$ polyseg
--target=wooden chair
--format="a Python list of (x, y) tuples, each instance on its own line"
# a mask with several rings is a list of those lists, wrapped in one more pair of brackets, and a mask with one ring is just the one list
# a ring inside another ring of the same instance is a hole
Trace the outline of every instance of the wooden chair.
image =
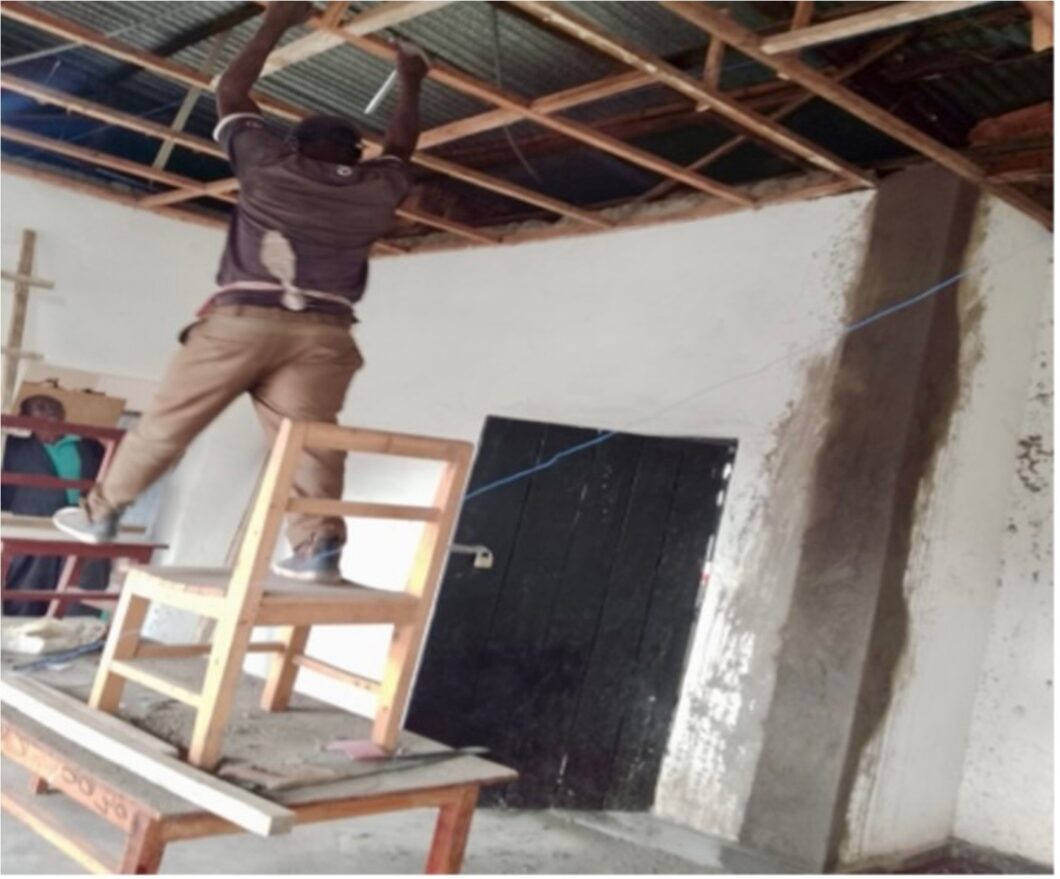
[[(132, 681), (190, 705), (197, 713), (188, 755), (189, 763), (212, 769), (219, 760), (232, 699), (247, 652), (273, 652), (261, 706), (272, 712), (286, 709), (299, 668), (310, 668), (372, 692), (377, 700), (372, 739), (379, 746), (392, 751), (402, 723), (429, 616), (447, 555), (469, 468), (472, 446), (464, 442), (340, 427), (332, 424), (284, 421), (279, 432), (233, 568), (229, 570), (152, 567), (133, 568), (126, 581), (91, 694), (90, 705), (111, 713), (117, 712), (125, 682)], [(288, 511), (359, 518), (422, 521), (425, 526), (404, 591), (386, 591), (353, 584), (326, 586), (301, 583), (270, 574), (270, 565), (284, 517)], [(325, 449), (434, 460), (445, 462), (432, 506), (422, 507), (290, 496), (295, 468), (304, 449)], [(368, 680), (305, 655), (305, 649), (312, 625), (393, 624), (386, 668), (381, 681)], [(151, 602), (195, 613), (215, 621), (212, 644), (161, 644), (144, 640), (140, 633)], [(145, 668), (143, 660), (204, 655), (209, 655), (200, 692)], [(278, 642), (250, 643), (255, 626), (280, 626), (281, 636)]]

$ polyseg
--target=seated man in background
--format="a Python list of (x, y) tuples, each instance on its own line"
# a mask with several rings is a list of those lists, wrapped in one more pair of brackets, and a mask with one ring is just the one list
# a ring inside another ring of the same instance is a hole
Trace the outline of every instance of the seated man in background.
[[(8, 436), (3, 457), (3, 470), (7, 472), (48, 476), (74, 480), (95, 478), (103, 459), (103, 446), (96, 441), (54, 431), (40, 430), (27, 437)], [(4, 484), (0, 501), (3, 511), (26, 516), (49, 517), (62, 507), (80, 502), (81, 492), (76, 489), (60, 489)], [(65, 558), (53, 556), (16, 556), (11, 561), (6, 588), (25, 590), (48, 590), (57, 588)], [(22, 401), (18, 414), (61, 423), (66, 417), (65, 408), (56, 398), (37, 394)], [(110, 576), (110, 563), (106, 560), (94, 560), (85, 565), (81, 579), (81, 588), (106, 589)], [(4, 600), (2, 614), (13, 616), (42, 616), (47, 610), (47, 602)], [(75, 614), (80, 611), (75, 606), (68, 613)]]

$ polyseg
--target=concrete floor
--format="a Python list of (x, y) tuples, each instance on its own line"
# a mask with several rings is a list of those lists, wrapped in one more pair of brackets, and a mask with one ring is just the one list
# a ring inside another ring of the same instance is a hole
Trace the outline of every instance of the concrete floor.
[[(644, 815), (589, 814), (481, 810), (476, 816), (469, 843), (464, 873), (477, 874), (638, 874), (770, 873), (785, 872), (777, 864)], [(201, 874), (421, 874), (434, 820), (432, 811), (416, 811), (298, 827), (292, 835), (267, 839), (248, 836), (224, 837), (172, 844), (167, 850), (162, 866), (162, 873)], [(7, 875), (70, 874), (85, 871), (14, 818), (5, 814), (0, 822), (0, 871)], [(110, 828), (97, 826), (86, 820), (86, 836), (102, 847)]]

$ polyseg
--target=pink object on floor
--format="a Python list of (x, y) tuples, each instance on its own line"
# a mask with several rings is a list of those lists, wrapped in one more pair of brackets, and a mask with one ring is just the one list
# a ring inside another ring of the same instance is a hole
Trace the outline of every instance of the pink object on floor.
[(380, 760), (388, 758), (392, 755), (384, 749), (370, 740), (341, 740), (333, 742), (326, 746), (327, 751), (339, 752), (352, 760)]

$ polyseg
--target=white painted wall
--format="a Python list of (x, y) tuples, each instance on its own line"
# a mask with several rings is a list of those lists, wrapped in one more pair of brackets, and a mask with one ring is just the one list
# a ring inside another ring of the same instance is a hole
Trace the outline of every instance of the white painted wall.
[[(760, 725), (771, 696), (773, 648), (786, 612), (810, 457), (823, 424), (820, 388), (827, 387), (844, 290), (854, 280), (863, 251), (871, 195), (857, 194), (736, 215), (584, 238), (378, 261), (356, 335), (368, 363), (351, 390), (343, 421), (367, 426), (476, 439), (486, 414), (667, 434), (736, 437), (740, 444), (716, 554), (657, 800), (660, 815), (727, 837), (737, 836), (760, 745)], [(173, 337), (209, 289), (222, 235), (35, 183), (4, 176), (3, 264), (11, 264), (19, 227), (34, 226), (41, 234), (39, 272), (60, 284), (30, 324), (29, 344), (59, 364), (156, 378), (173, 346)], [(876, 767), (864, 766), (864, 801), (850, 856), (906, 844), (913, 834), (905, 807), (945, 837), (952, 831), (966, 734), (993, 604), (956, 575), (966, 570), (956, 549), (971, 537), (970, 558), (993, 540), (999, 557), (1003, 514), (954, 536), (941, 512), (979, 498), (961, 482), (930, 521), (944, 536), (925, 543), (948, 547), (917, 575), (929, 586), (913, 587), (918, 662)], [(1032, 338), (1045, 272), (1041, 252), (1005, 262), (979, 285), (989, 305), (979, 325), (983, 353), (960, 424), (985, 435), (966, 450), (959, 430), (950, 466), (1012, 459), (983, 456), (1013, 451), (1028, 363), (1013, 367), (1006, 347)], [(252, 489), (264, 450), (248, 405), (240, 403), (213, 425), (180, 466), (164, 517), (175, 561), (186, 564), (220, 564)], [(981, 633), (965, 637), (966, 680), (952, 709), (965, 720), (944, 725), (953, 752), (942, 764), (947, 800), (918, 811), (912, 793), (944, 737), (909, 726), (927, 696), (950, 688), (949, 676), (930, 672), (934, 639), (949, 639), (947, 601), (962, 611), (952, 621)], [(353, 530), (346, 574), (380, 586), (398, 587), (407, 563), (394, 550), (412, 545), (416, 532)], [(380, 636), (336, 629), (316, 637), (311, 647), (324, 658), (370, 674), (382, 660)], [(1004, 209), (995, 209), (984, 233), (983, 252), (990, 259), (1024, 244), (1037, 230)], [(425, 501), (428, 478), (423, 471), (381, 480), (354, 466), (348, 492), (371, 497), (385, 484), (400, 486), (405, 503)], [(304, 675), (308, 689), (335, 698), (334, 687)], [(985, 481), (1002, 495), (1009, 484), (1010, 469)], [(1004, 419), (990, 403), (1011, 392), (1014, 402)], [(1007, 440), (992, 425), (991, 418), (1011, 428)]]
[(1053, 302), (1047, 295), (1038, 325), (1038, 336), (1022, 424), (1018, 430), (1016, 469), (1002, 547), (1002, 564), (995, 591), (995, 607), (976, 697), (957, 810), (956, 835), (962, 839), (1048, 864), (1053, 858), (1053, 675), (1054, 669), (1053, 626)]
[[(1003, 542), (1007, 524), (1032, 358), (1039, 344), (1042, 309), (1051, 291), (1051, 238), (1040, 226), (992, 199), (981, 210), (966, 266), (988, 269), (973, 272), (960, 287), (962, 333), (960, 401), (930, 476), (921, 487), (905, 585), (911, 626), (891, 710), (864, 756), (848, 820), (850, 832), (842, 854), (848, 863), (927, 848), (973, 824), (957, 821), (958, 791), (965, 772), (966, 801), (973, 809), (974, 793), (998, 800), (979, 803), (993, 823), (988, 833), (981, 816), (971, 840), (1050, 862), (1052, 849), (1051, 766), (1051, 692), (1045, 685), (1051, 653), (1051, 616), (1042, 602), (1051, 595), (1051, 576), (1038, 553), (1008, 544), (1016, 556), (999, 588)], [(986, 649), (992, 627), (995, 640), (1009, 636), (1015, 621), (1037, 615), (1038, 630), (1020, 634), (1030, 642), (1007, 653), (1001, 643)], [(973, 707), (982, 677), (973, 754), (965, 758)], [(1032, 512), (1041, 519), (1052, 503), (1042, 498)], [(1021, 809), (1008, 808), (1003, 791), (1013, 800), (1024, 797)], [(1033, 719), (1009, 719), (1018, 705)], [(1048, 543), (1039, 520), (1039, 542)], [(1030, 582), (1032, 569), (1041, 582)]]

